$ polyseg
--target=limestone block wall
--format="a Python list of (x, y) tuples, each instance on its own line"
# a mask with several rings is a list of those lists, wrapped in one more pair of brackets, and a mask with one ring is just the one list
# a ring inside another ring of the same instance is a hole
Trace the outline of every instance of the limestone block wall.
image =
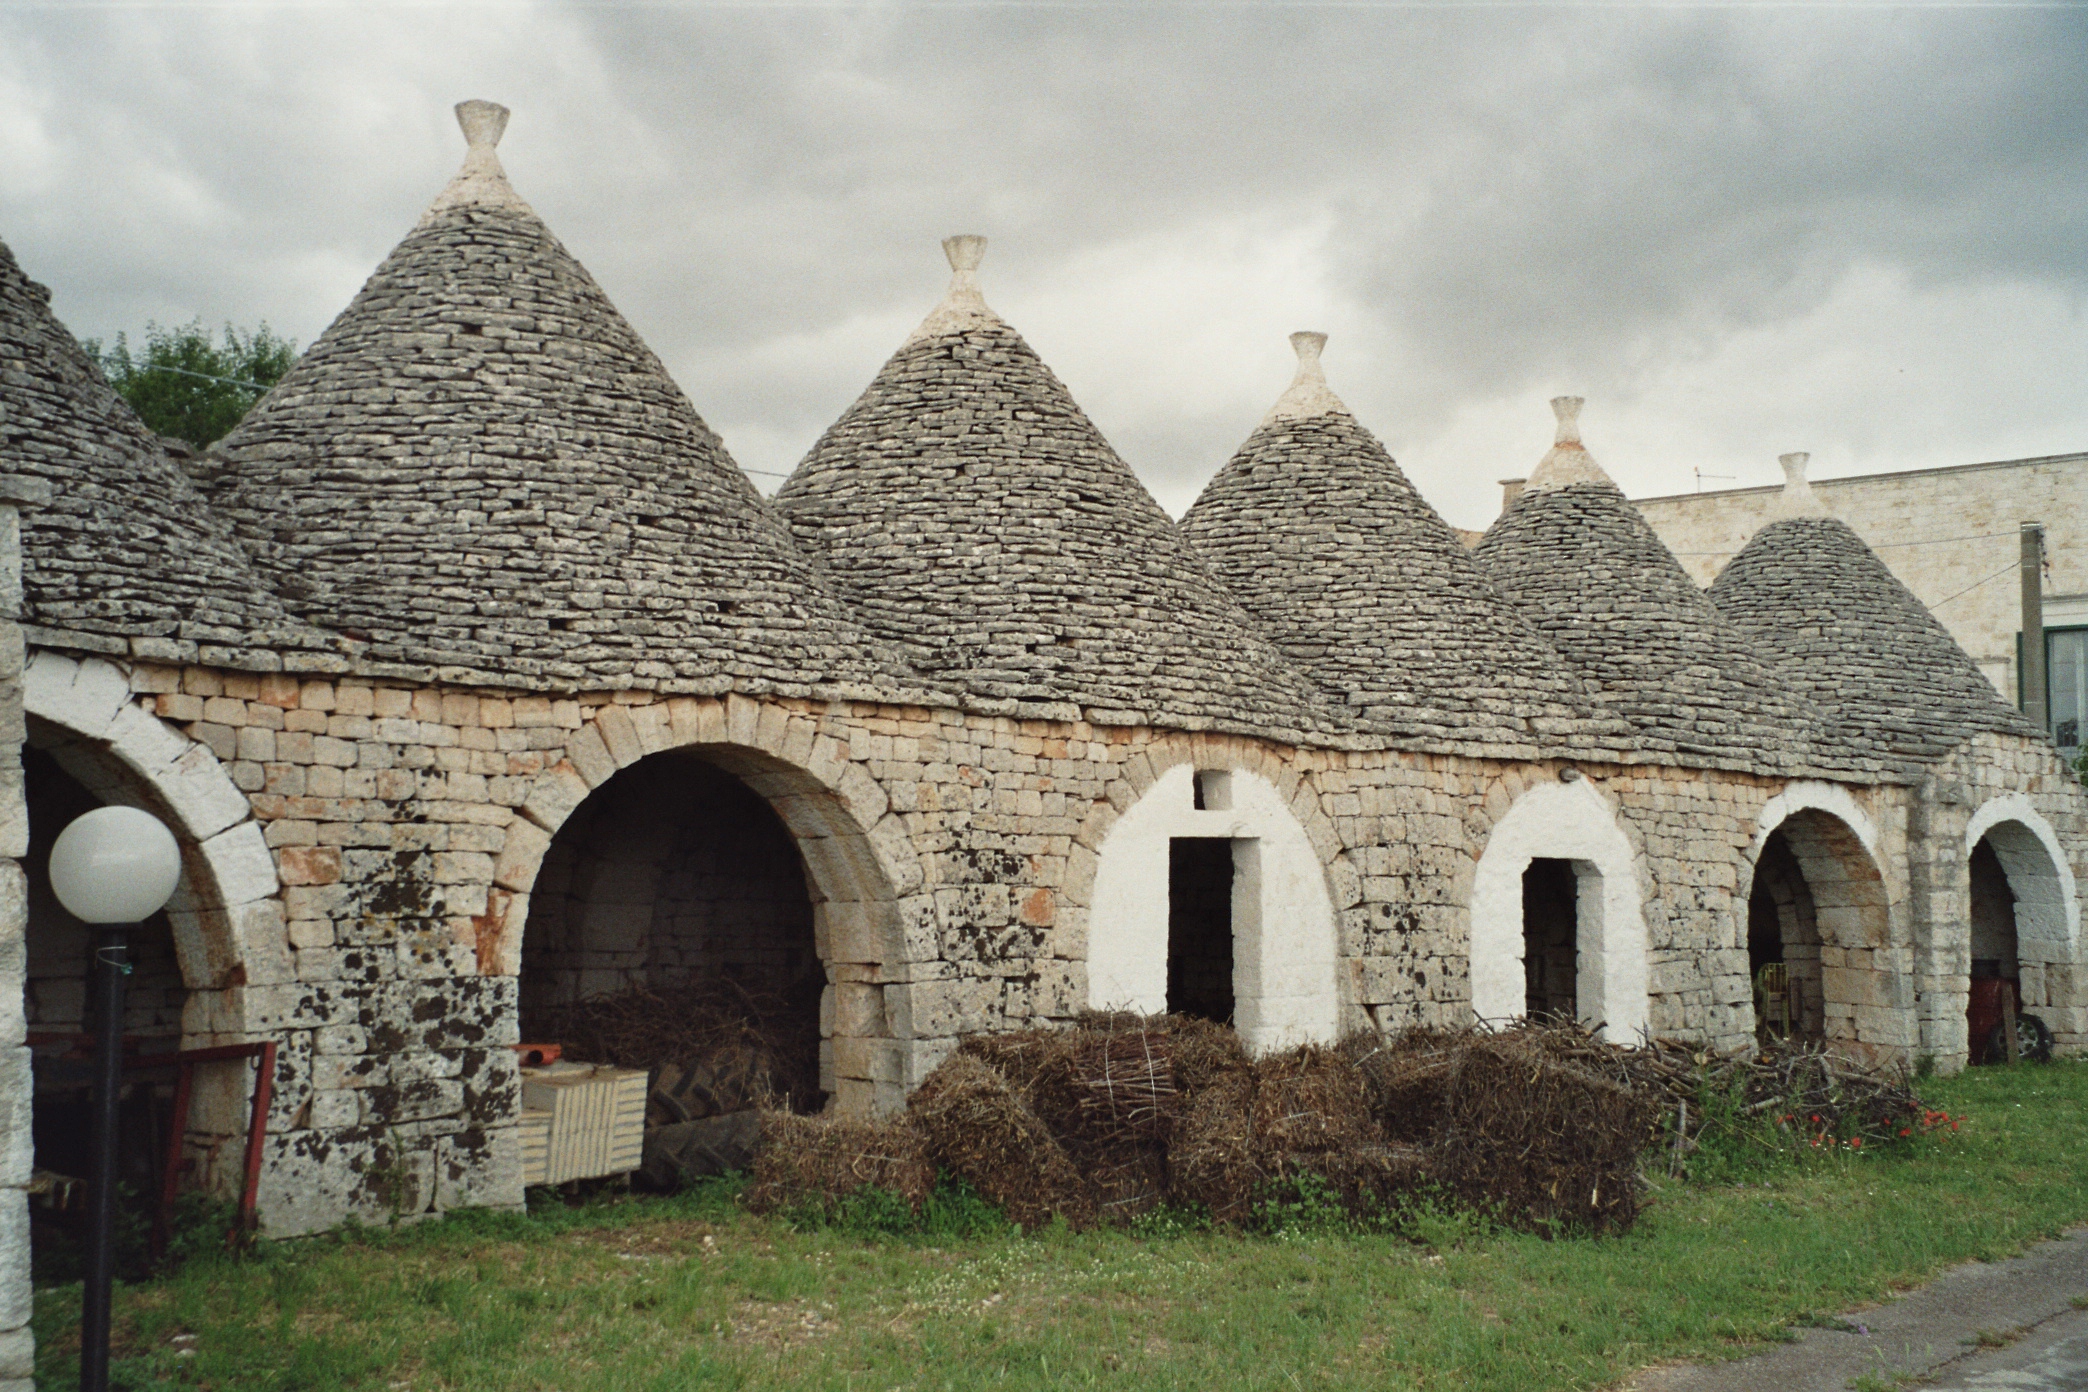
[(2088, 973), (2081, 942), (2081, 887), (2088, 878), (2088, 796), (2048, 743), (2021, 737), (1981, 735), (1936, 768), (1912, 800), (1910, 871), (1920, 932), (1914, 985), (1921, 1002), (1919, 1052), (1933, 1056), (1940, 1066), (1959, 1066), (1967, 1055), (1966, 1011), (1971, 950), (1970, 854), (1983, 837), (1995, 845), (2015, 897), (2023, 1008), (2040, 1016), (2055, 1031), (2057, 1049), (2073, 1054), (2088, 1050)]
[[(967, 1033), (1069, 1018), (1092, 1002), (1094, 941), (1128, 931), (1101, 875), (1138, 807), (1179, 794), (1195, 770), (1222, 773), (1255, 792), (1255, 837), (1289, 844), (1281, 936), (1331, 941), (1332, 999), (1316, 1003), (1327, 1032), (1468, 1020), (1473, 1008), (1473, 915), (1488, 853), (1590, 860), (1602, 877), (1601, 975), (1617, 1018), (1728, 1049), (1748, 1046), (1753, 1026), (1746, 946), (1747, 890), (1769, 832), (1787, 826), (1834, 957), (1840, 1011), (1828, 1033), (1857, 1048), (1909, 1048), (1918, 1039), (1908, 793), (1651, 766), (1508, 762), (1400, 751), (1303, 749), (1250, 738), (841, 701), (616, 693), (554, 698), (37, 655), (30, 704), (132, 773), (173, 808), (194, 862), (175, 929), (189, 1042), (274, 1036), (283, 1047), (263, 1195), (264, 1222), (278, 1234), (456, 1207), (520, 1203), (516, 1066), (521, 974), (572, 949), (562, 924), (597, 912), (620, 927), (618, 972), (655, 970), (679, 925), (786, 888), (763, 870), (726, 882), (728, 865), (688, 860), (686, 842), (730, 838), (642, 798), (619, 813), (616, 788), (691, 761), (767, 809), (788, 833), (822, 976), (823, 1081), (843, 1111), (890, 1109)], [(585, 803), (606, 841), (635, 848), (598, 895), (552, 849)], [(192, 1139), (205, 1176), (230, 1179), (217, 1133), (235, 1130), (246, 1079), (229, 1080)], [(1502, 836), (1516, 812), (1566, 796), (1579, 811)], [(685, 941), (675, 963), (723, 961), (712, 947)], [(202, 785), (213, 778), (237, 793), (236, 808)]]
[(27, 879), (19, 862), (27, 854), (29, 830), (20, 761), (25, 732), (23, 685), (25, 654), (20, 620), (22, 601), (20, 509), (49, 502), (49, 485), (11, 476), (0, 478), (0, 1392), (33, 1392), (34, 1338), (29, 1326), (32, 1310), (27, 1186), (32, 1166), (32, 1084), (24, 1003)]
[[(2078, 500), (2088, 486), (2088, 453), (2034, 459), (1812, 481), (1812, 489), (1834, 515), (1849, 524), (1922, 602), (1928, 604), (2006, 699), (2017, 700), (2015, 638), (2020, 626), (2020, 591), (2010, 570), (2018, 561), (2020, 522), (2044, 521), (2050, 570), (2044, 585), (2053, 610), (2048, 622), (2088, 622), (2088, 536), (2082, 535)], [(1698, 582), (1707, 585), (1771, 517), (1781, 487), (1730, 490), (1636, 500), (1635, 504)]]

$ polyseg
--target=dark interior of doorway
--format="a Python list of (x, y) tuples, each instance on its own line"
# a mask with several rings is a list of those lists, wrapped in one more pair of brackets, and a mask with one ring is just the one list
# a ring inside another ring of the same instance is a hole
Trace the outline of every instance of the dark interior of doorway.
[(1526, 1015), (1574, 1018), (1577, 1008), (1578, 882), (1571, 860), (1539, 858), (1532, 860), (1522, 876)]
[(1234, 871), (1233, 841), (1222, 838), (1175, 838), (1170, 841), (1167, 1010), (1229, 1024), (1234, 1014), (1234, 953), (1232, 907)]
[[(53, 843), (73, 820), (105, 802), (66, 771), (49, 752), (30, 746), (22, 750), (30, 839), (24, 866), (28, 881), (24, 1003), (28, 1032), (34, 1042), (31, 1052), (33, 1171), (30, 1205), (32, 1269), (37, 1280), (78, 1280), (81, 1268), (78, 1235), (86, 1198), (85, 1178), (90, 1172), (91, 1050), (74, 1037), (95, 1029), (88, 988), (97, 931), (66, 912), (50, 886), (49, 861)], [(126, 1279), (143, 1278), (152, 1263), (145, 1235), (161, 1189), (173, 1102), (173, 1072), (127, 1072), (119, 1106), (118, 1174), (123, 1193), (117, 1264)], [(168, 918), (163, 910), (129, 932), (132, 972), (127, 981), (123, 1035), (126, 1052), (140, 1055), (178, 1050), (185, 993)]]
[(526, 1042), (561, 1045), (565, 1059), (647, 1069), (652, 1075), (648, 1123), (660, 1126), (742, 1111), (773, 1095), (800, 1111), (817, 1111), (825, 1099), (820, 1076), (820, 1014), (827, 973), (816, 948), (814, 904), (796, 840), (769, 803), (732, 773), (689, 750), (659, 752), (623, 770), (593, 793), (560, 829), (539, 870), (525, 930), (519, 987), (520, 1021)]
[[(1970, 1060), (1973, 1064), (2000, 1063), (2006, 1059), (2003, 996), (2019, 1018), (2022, 1012), (2020, 955), (2016, 917), (2016, 897), (1998, 855), (1989, 839), (1982, 837), (1969, 858), (1969, 904), (1970, 974), (1967, 1017)], [(2018, 1019), (2019, 1038), (2028, 1028)]]
[(1758, 857), (1748, 902), (1747, 935), (1750, 980), (1759, 1035), (1766, 1041), (1769, 1037), (1817, 1040), (1823, 1036), (1822, 968), (1816, 909), (1804, 873), (1783, 829), (1772, 831)]

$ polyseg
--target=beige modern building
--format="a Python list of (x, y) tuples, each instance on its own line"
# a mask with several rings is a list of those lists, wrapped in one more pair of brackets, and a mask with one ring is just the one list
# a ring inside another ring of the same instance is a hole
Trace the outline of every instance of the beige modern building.
[[(2063, 747), (2078, 748), (2088, 719), (2088, 535), (2084, 535), (2082, 513), (2088, 502), (2088, 452), (1814, 481), (1814, 492), (1832, 513), (1850, 525), (1973, 657), (2004, 697), (2021, 704), (2018, 667), (2021, 620), (2020, 525), (2035, 520), (2045, 524), (2044, 590), (2049, 706), (2055, 734)], [(1761, 487), (1640, 499), (1636, 505), (1694, 578), (1706, 586), (1772, 516), (1780, 488)]]

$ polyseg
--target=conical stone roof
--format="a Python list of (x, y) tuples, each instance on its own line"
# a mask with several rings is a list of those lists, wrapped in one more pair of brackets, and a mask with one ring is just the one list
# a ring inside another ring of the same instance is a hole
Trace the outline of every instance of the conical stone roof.
[(874, 632), (903, 646), (915, 666), (969, 699), (1033, 714), (1194, 727), (1300, 731), (1329, 718), (1305, 677), (1288, 667), (1021, 335), (985, 306), (974, 277), (984, 239), (961, 236), (944, 243), (955, 274), (949, 295), (881, 369), (865, 392), (816, 444), (776, 498), (800, 539), (823, 555), (834, 582)]
[(289, 374), (205, 461), (212, 495), (293, 609), (370, 641), (366, 659), (430, 664), (447, 679), (562, 686), (635, 685), (694, 691), (735, 684), (786, 691), (874, 679), (882, 660), (654, 356), (591, 278), (507, 183), (494, 151), (508, 112), (488, 102), (466, 102), (457, 109), (471, 148), (462, 171)]
[(1498, 592), (1463, 543), (1410, 483), (1383, 446), (1327, 387), (1320, 360), (1324, 334), (1293, 334), (1300, 361), (1296, 379), (1185, 516), (1182, 530), (1288, 657), (1373, 725), (1398, 735), (1470, 743), (1525, 756), (1589, 732), (1584, 692), (1565, 661)]
[(104, 378), (100, 368), (49, 311), (49, 290), (25, 276), (10, 250), (0, 243), (0, 452), (9, 470), (49, 481), (53, 499), (26, 515), (22, 536), (24, 617), (36, 642), (110, 652), (194, 661), (208, 644), (214, 659), (234, 662), (249, 645), (303, 646), (315, 635), (289, 633), (291, 620), (225, 526), (214, 518), (196, 486)]
[(1686, 763), (1773, 771), (1842, 766), (1852, 755), (1822, 740), (1826, 719), (1754, 654), (1751, 643), (1730, 625), (1580, 443), (1577, 422), (1580, 398), (1555, 399), (1559, 425), (1556, 442), (1517, 498), (1487, 532), (1475, 554), (1501, 590), (1572, 665), (1600, 706), (1630, 722), (1643, 755)]
[(1805, 454), (1782, 456), (1788, 479), (1777, 518), (1764, 526), (1718, 576), (1708, 592), (1713, 603), (1795, 687), (1837, 718), (1852, 734), (1890, 756), (1918, 759), (1940, 757), (1981, 732), (2040, 737), (2038, 727), (2000, 697), (1964, 649), (1847, 524), (1834, 517), (1815, 499), (1804, 477)]

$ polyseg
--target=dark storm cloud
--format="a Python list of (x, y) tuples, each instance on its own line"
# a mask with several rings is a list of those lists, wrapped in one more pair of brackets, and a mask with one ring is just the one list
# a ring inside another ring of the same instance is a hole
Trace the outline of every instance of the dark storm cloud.
[(589, 266), (749, 466), (788, 468), (938, 295), (935, 238), (962, 229), (991, 234), (987, 295), (1037, 343), (1162, 498), (1178, 511), (1284, 385), (1283, 330), (1331, 327), (1334, 384), (1447, 511), (1483, 522), (1495, 477), (1525, 469), (1545, 445), (1543, 395), (1583, 389), (1598, 453), (1635, 492), (1686, 487), (1687, 471), (1771, 470), (1777, 448), (1812, 447), (1830, 470), (1949, 463), (2088, 443), (2080, 386), (2088, 145), (2088, 21), (2082, 11), (1383, 9), (537, 8), (493, 6), (16, 12), (0, 55), (0, 229), (83, 334), (190, 316), (270, 321), (309, 341), (457, 164), (449, 103), (483, 94), (517, 109), (502, 155), (518, 187)]

